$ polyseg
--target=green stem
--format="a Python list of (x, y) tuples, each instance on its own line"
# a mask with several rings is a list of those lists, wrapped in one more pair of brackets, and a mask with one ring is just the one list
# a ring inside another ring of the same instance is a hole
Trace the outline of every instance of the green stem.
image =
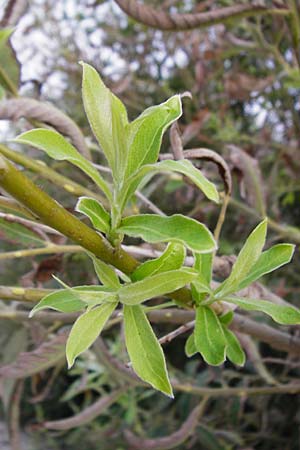
[(0, 186), (38, 217), (45, 223), (63, 234), (75, 242), (94, 254), (105, 262), (113, 265), (125, 273), (129, 274), (137, 267), (138, 262), (120, 248), (116, 251), (102, 236), (90, 228), (66, 210), (57, 202), (39, 188), (20, 171), (13, 166), (10, 162), (1, 156), (0, 163)]
[(29, 249), (24, 249), (12, 251), (8, 252), (0, 253), (0, 260), (4, 260), (17, 258), (30, 257), (38, 255), (54, 254), (65, 253), (76, 253), (85, 251), (82, 246), (76, 245), (56, 245), (52, 243), (44, 247)]
[(39, 160), (34, 160), (18, 152), (12, 150), (6, 146), (0, 144), (0, 153), (10, 160), (38, 174), (44, 178), (61, 187), (69, 193), (78, 197), (81, 196), (87, 196), (95, 198), (100, 200), (104, 205), (108, 205), (106, 198), (98, 194), (97, 194), (81, 185), (58, 173), (54, 170), (48, 167), (43, 161)]
[[(98, 257), (105, 262), (112, 265), (120, 270), (124, 273), (130, 275), (140, 263), (121, 248), (114, 249), (107, 240), (95, 231), (90, 228), (70, 213), (37, 186), (7, 160), (3, 157), (0, 157), (0, 186), (7, 192), (27, 208), (35, 215), (40, 218), (43, 223), (55, 229)], [(178, 305), (187, 308), (191, 307), (192, 303), (191, 293), (188, 289), (183, 288), (168, 295), (176, 301)]]

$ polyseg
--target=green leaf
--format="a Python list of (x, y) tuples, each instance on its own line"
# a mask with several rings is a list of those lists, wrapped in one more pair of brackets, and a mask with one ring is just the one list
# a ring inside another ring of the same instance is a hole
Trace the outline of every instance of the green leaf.
[(127, 153), (126, 127), (128, 123), (127, 114), (126, 110), (122, 102), (105, 86), (96, 70), (91, 66), (81, 62), (83, 69), (82, 94), (85, 111), (89, 121), (91, 128), (105, 155), (111, 169), (114, 179), (118, 181), (123, 178)]
[(157, 173), (164, 172), (177, 172), (186, 176), (211, 200), (217, 203), (219, 202), (219, 195), (215, 185), (204, 176), (199, 169), (195, 168), (191, 162), (187, 160), (174, 161), (172, 160), (165, 160), (155, 164), (148, 164), (141, 167), (135, 172), (131, 176), (126, 184), (128, 189), (127, 193), (122, 196), (122, 205), (125, 205), (131, 196), (137, 189), (144, 178), (146, 177), (148, 182), (152, 176), (153, 176)]
[(153, 214), (145, 214), (126, 217), (122, 221), (118, 231), (134, 237), (140, 237), (146, 241), (151, 243), (175, 241), (183, 244), (190, 249), (200, 253), (207, 253), (216, 250), (216, 243), (210, 231), (202, 224), (193, 219), (178, 214), (168, 217), (161, 216)]
[(16, 57), (15, 52), (8, 40), (14, 30), (10, 28), (4, 28), (0, 30), (0, 83), (6, 90), (10, 92), (14, 95), (18, 89), (20, 80), (20, 65)]
[(107, 286), (113, 289), (119, 289), (120, 285), (120, 282), (118, 277), (114, 269), (110, 266), (99, 259), (94, 255), (90, 253), (88, 253), (91, 258), (92, 258), (94, 266), (94, 268), (100, 282), (105, 286)]
[(173, 270), (155, 275), (133, 283), (122, 286), (118, 292), (119, 301), (125, 304), (132, 305), (138, 304), (155, 297), (165, 295), (179, 289), (192, 281), (196, 277), (196, 273), (190, 269), (184, 268), (179, 270)]
[(173, 270), (180, 269), (184, 262), (186, 254), (185, 248), (182, 244), (178, 243), (171, 242), (167, 247), (167, 248), (160, 257), (146, 262), (140, 265), (133, 273), (131, 277), (132, 281), (137, 281), (156, 274)]
[(267, 228), (267, 218), (254, 229), (247, 239), (239, 254), (235, 263), (233, 266), (230, 276), (215, 290), (215, 298), (220, 298), (236, 291), (239, 287), (239, 285), (248, 274), (260, 256), (265, 243)]
[(194, 336), (195, 345), (197, 350), (208, 364), (213, 365), (221, 365), (225, 360), (227, 343), (224, 334), (223, 328), (218, 317), (214, 311), (208, 307), (202, 306), (198, 306), (196, 309), (196, 318)]
[(233, 332), (232, 332), (225, 326), (223, 326), (223, 330), (227, 344), (226, 351), (226, 355), (231, 362), (239, 366), (244, 366), (246, 358), (243, 350), (238, 339)]
[(140, 167), (147, 164), (152, 164), (156, 162), (159, 153), (163, 134), (169, 125), (170, 125), (182, 115), (181, 99), (179, 95), (175, 95), (162, 104), (151, 107), (147, 109), (135, 120), (128, 125), (128, 152), (127, 165), (125, 173), (125, 180), (135, 172)]
[(64, 289), (51, 293), (44, 297), (30, 312), (29, 317), (33, 317), (34, 314), (39, 311), (45, 309), (54, 309), (54, 310), (66, 313), (75, 312), (82, 310), (86, 305), (79, 297), (79, 296), (70, 289)]
[(207, 294), (212, 292), (210, 285), (212, 275), (212, 271), (213, 255), (212, 253), (200, 254), (202, 253), (194, 253), (194, 269), (197, 271), (198, 275), (197, 279), (192, 283), (191, 289), (193, 298), (198, 305), (207, 297)]
[(282, 266), (290, 262), (294, 252), (295, 246), (291, 244), (278, 244), (272, 247), (266, 251), (262, 253), (257, 261), (251, 269), (247, 276), (242, 281), (238, 286), (238, 290), (244, 289), (244, 288), (258, 279), (262, 276), (273, 271)]
[(211, 253), (204, 254), (198, 253), (194, 253), (194, 269), (198, 272), (199, 276), (199, 280), (206, 283), (209, 288), (210, 285), (212, 276), (213, 254)]
[(4, 218), (0, 218), (0, 231), (2, 239), (13, 241), (26, 245), (37, 246), (45, 245), (46, 243), (42, 237), (35, 233), (31, 230), (20, 223), (16, 223), (11, 220), (8, 220)]
[(110, 215), (101, 204), (101, 203), (96, 200), (92, 198), (86, 197), (80, 197), (76, 205), (75, 210), (87, 216), (91, 221), (94, 227), (101, 232), (108, 233), (110, 229)]
[(20, 135), (12, 141), (19, 143), (26, 144), (46, 152), (51, 158), (58, 160), (66, 160), (78, 167), (92, 179), (100, 188), (104, 192), (108, 199), (111, 199), (111, 193), (108, 185), (91, 163), (87, 160), (76, 150), (74, 146), (67, 141), (62, 135), (55, 131), (46, 129), (37, 128), (24, 133)]
[(226, 326), (230, 325), (230, 324), (232, 321), (234, 316), (234, 312), (231, 310), (229, 311), (228, 311), (224, 314), (220, 316), (218, 316), (221, 323)]
[(93, 306), (98, 305), (102, 303), (114, 303), (117, 299), (116, 290), (106, 286), (84, 285), (86, 286), (78, 286), (70, 289), (76, 294), (89, 308)]
[(185, 344), (185, 353), (187, 357), (191, 357), (197, 353), (197, 350), (195, 344), (194, 337), (194, 333), (192, 333), (188, 338)]
[(226, 297), (225, 301), (234, 304), (243, 309), (249, 311), (258, 311), (263, 312), (271, 317), (276, 322), (280, 324), (287, 325), (292, 325), (300, 323), (300, 311), (292, 306), (288, 306), (275, 304), (265, 300), (235, 297)]
[(117, 306), (117, 302), (113, 303), (106, 303), (91, 310), (90, 310), (83, 314), (77, 319), (72, 328), (66, 344), (66, 353), (69, 369), (73, 364), (78, 355), (82, 353), (90, 347), (102, 331), (107, 321)]
[(168, 396), (173, 397), (172, 387), (169, 380), (163, 351), (141, 306), (125, 306), (123, 310), (124, 312), (124, 318), (125, 338), (127, 350), (134, 370), (141, 379)]

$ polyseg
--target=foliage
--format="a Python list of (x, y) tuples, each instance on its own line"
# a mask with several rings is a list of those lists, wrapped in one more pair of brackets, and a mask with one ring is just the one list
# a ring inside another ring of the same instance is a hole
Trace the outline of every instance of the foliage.
[[(76, 448), (84, 445), (107, 448), (199, 448), (284, 448), (282, 437), (288, 435), (290, 449), (298, 439), (289, 424), (297, 421), (297, 403), (291, 401), (284, 416), (281, 406), (286, 392), (294, 392), (286, 383), (296, 381), (299, 370), (294, 360), (283, 357), (287, 339), (297, 355), (297, 339), (290, 336), (288, 327), (281, 331), (274, 328), (269, 318), (282, 325), (299, 325), (300, 315), (297, 306), (297, 262), (272, 274), (291, 260), (296, 246), (282, 241), (300, 242), (297, 206), (299, 186), (297, 157), (299, 130), (297, 94), (299, 71), (296, 16), (292, 1), (287, 3), (293, 14), (259, 15), (207, 29), (167, 34), (148, 29), (125, 16), (110, 1), (90, 5), (80, 2), (74, 6), (74, 18), (67, 8), (59, 21), (60, 9), (48, 8), (46, 17), (41, 14), (46, 4), (34, 2), (28, 8), (35, 22), (21, 40), (17, 26), (11, 41), (23, 40), (23, 49), (27, 46), (33, 29), (41, 29), (51, 43), (51, 51), (44, 63), (45, 73), (40, 78), (42, 91), (34, 94), (32, 82), (27, 82), (25, 62), (21, 93), (55, 102), (79, 124), (86, 138), (79, 131), (84, 153), (73, 137), (55, 126), (55, 120), (32, 119), (24, 105), (19, 107), (28, 123), (17, 123), (19, 153), (0, 145), (1, 154), (31, 172), (30, 178), (82, 220), (115, 256), (124, 260), (124, 272), (84, 248), (84, 239), (75, 246), (38, 220), (36, 211), (29, 211), (7, 196), (0, 196), (3, 279), (0, 293), (3, 300), (0, 315), (8, 344), (3, 361), (0, 371), (4, 385), (3, 407), (10, 422), (14, 416), (7, 406), (18, 391), (19, 378), (30, 377), (24, 397), (34, 394), (36, 402), (21, 409), (23, 423), (36, 419), (44, 430), (62, 429), (63, 437), (42, 434), (37, 449), (46, 438), (50, 448)], [(18, 91), (19, 69), (9, 41), (12, 29), (4, 28), (0, 37), (0, 81), (4, 105), (0, 105), (0, 117), (4, 118), (10, 103)], [(209, 409), (200, 422), (201, 408), (195, 412), (198, 395), (209, 397)], [(9, 328), (7, 320), (14, 317), (26, 322), (18, 327), (23, 338), (13, 337), (18, 325)], [(122, 248), (139, 258), (126, 270), (126, 255)], [(21, 309), (5, 303), (8, 298), (26, 301)], [(85, 118), (78, 98), (81, 70)], [(56, 335), (56, 328), (74, 322), (70, 332)], [(276, 395), (268, 397), (250, 396), (269, 388)], [(65, 370), (61, 352), (65, 341), (69, 370)], [(179, 11), (189, 11), (189, 2), (174, 2)], [(28, 301), (35, 303), (28, 328)], [(215, 149), (219, 155), (207, 157), (206, 147)], [(102, 28), (101, 49), (94, 31)], [(192, 92), (192, 100), (178, 94), (186, 90)], [(218, 167), (225, 193), (213, 167)], [(209, 7), (206, 3), (195, 6), (200, 11)], [(55, 86), (51, 77), (65, 81)], [(265, 332), (270, 332), (274, 339), (265, 340)], [(220, 7), (219, 2), (212, 2), (213, 11)], [(36, 148), (43, 151), (36, 162)], [(121, 72), (115, 62), (123, 60)], [(51, 277), (56, 271), (63, 280)], [(129, 427), (140, 437), (127, 433)], [(80, 39), (85, 35), (84, 52)], [(89, 124), (97, 143), (90, 136)], [(166, 132), (171, 125), (170, 140)], [(57, 281), (62, 289), (55, 290)], [(110, 60), (105, 59), (109, 48)]]

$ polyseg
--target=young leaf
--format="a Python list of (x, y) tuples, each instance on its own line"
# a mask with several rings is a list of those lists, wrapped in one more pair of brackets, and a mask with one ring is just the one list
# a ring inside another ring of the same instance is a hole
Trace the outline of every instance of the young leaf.
[(294, 252), (295, 246), (291, 244), (284, 244), (275, 245), (266, 251), (262, 253), (257, 261), (251, 269), (247, 276), (241, 282), (238, 287), (238, 291), (239, 290), (243, 289), (264, 275), (271, 272), (280, 267), (290, 262)]
[(214, 311), (208, 307), (202, 306), (198, 306), (196, 309), (196, 318), (194, 336), (195, 347), (209, 365), (221, 365), (225, 360), (227, 343), (224, 334), (223, 328), (218, 317)]
[(187, 357), (191, 357), (197, 353), (197, 350), (195, 344), (194, 337), (194, 333), (192, 333), (188, 338), (185, 344), (185, 352)]
[(96, 70), (91, 66), (81, 62), (83, 69), (82, 92), (85, 111), (89, 121), (91, 128), (105, 155), (113, 174), (115, 180), (122, 178), (125, 170), (125, 160), (127, 155), (126, 140), (126, 126), (128, 122), (126, 109), (120, 100), (105, 86)]
[(245, 310), (252, 311), (259, 311), (263, 312), (271, 317), (274, 321), (284, 325), (289, 325), (300, 324), (300, 311), (292, 306), (288, 306), (275, 304), (265, 300), (244, 298), (234, 297), (226, 297), (225, 301), (231, 303), (232, 303)]
[(181, 99), (179, 95), (175, 95), (162, 104), (148, 108), (135, 120), (128, 125), (128, 152), (127, 165), (125, 173), (125, 180), (135, 172), (140, 167), (147, 164), (152, 164), (157, 161), (163, 134), (169, 125), (170, 125), (182, 115)]
[(110, 215), (101, 204), (96, 200), (92, 198), (84, 197), (80, 197), (76, 205), (75, 210), (87, 216), (91, 221), (94, 227), (101, 232), (108, 233), (110, 228)]
[(163, 351), (142, 308), (139, 306), (128, 306), (124, 305), (124, 320), (126, 347), (134, 370), (141, 379), (168, 396), (173, 397), (172, 387), (169, 380)]
[(117, 294), (120, 302), (129, 305), (136, 305), (155, 297), (165, 295), (178, 289), (191, 282), (196, 277), (196, 273), (190, 269), (184, 268), (179, 270), (173, 270), (155, 275), (136, 282), (125, 285), (120, 288)]
[(198, 253), (194, 253), (194, 269), (198, 272), (199, 276), (199, 280), (206, 283), (208, 287), (210, 286), (212, 275), (213, 254), (211, 253), (204, 254)]
[(168, 217), (161, 216), (153, 214), (145, 214), (126, 217), (122, 221), (118, 231), (134, 237), (140, 237), (146, 241), (151, 243), (175, 241), (183, 244), (190, 249), (200, 253), (207, 253), (216, 250), (216, 243), (210, 231), (202, 224), (193, 219), (178, 214)]
[(72, 366), (77, 356), (89, 348), (93, 343), (101, 332), (112, 313), (118, 304), (116, 303), (106, 303), (91, 310), (90, 310), (83, 314), (77, 319), (72, 328), (66, 344), (66, 354), (69, 368)]
[(147, 277), (152, 276), (158, 273), (166, 272), (172, 270), (180, 269), (184, 262), (186, 254), (185, 248), (182, 244), (178, 243), (171, 242), (167, 248), (164, 252), (160, 257), (146, 262), (140, 265), (133, 273), (131, 277), (131, 281), (136, 281), (141, 280)]
[(78, 167), (90, 177), (101, 189), (104, 192), (108, 199), (111, 199), (111, 193), (108, 185), (91, 163), (82, 156), (62, 135), (55, 131), (46, 129), (38, 129), (40, 128), (31, 130), (20, 135), (14, 140), (14, 142), (26, 144), (46, 152), (51, 158), (58, 160), (66, 160)]
[(14, 30), (13, 28), (2, 28), (0, 31), (0, 68), (1, 66), (0, 75), (0, 85), (9, 92), (10, 92), (15, 96), (18, 89), (19, 84), (20, 80), (20, 65), (16, 56), (15, 52), (12, 47), (8, 40)]
[(223, 326), (223, 330), (227, 344), (226, 351), (226, 355), (231, 362), (239, 366), (244, 366), (246, 357), (244, 352), (241, 346), (239, 341), (233, 332), (230, 331), (227, 327), (228, 326)]
[(234, 313), (231, 309), (224, 314), (220, 316), (219, 317), (220, 322), (225, 326), (229, 326), (232, 321), (234, 316)]
[(89, 308), (93, 306), (98, 305), (102, 303), (114, 303), (117, 299), (116, 290), (109, 287), (103, 286), (88, 285), (84, 286), (78, 286), (71, 289)]
[(211, 292), (210, 284), (211, 280), (212, 272), (213, 254), (211, 253), (202, 254), (198, 253), (194, 253), (194, 269), (198, 272), (198, 276), (196, 280), (192, 283), (191, 288), (193, 298), (198, 305), (206, 298), (206, 294)]
[(70, 289), (63, 289), (58, 291), (51, 293), (44, 297), (30, 312), (29, 317), (33, 317), (34, 314), (39, 311), (47, 308), (66, 313), (75, 312), (82, 310), (86, 305), (74, 291)]
[(155, 164), (148, 164), (141, 167), (135, 172), (131, 176), (126, 184), (128, 191), (123, 197), (123, 205), (128, 201), (131, 196), (136, 190), (146, 176), (147, 182), (157, 173), (164, 172), (177, 172), (186, 176), (211, 200), (217, 203), (219, 202), (219, 195), (215, 185), (204, 176), (199, 169), (195, 168), (192, 163), (188, 160), (172, 161), (174, 160), (165, 160)]
[(0, 45), (1, 45), (5, 44), (13, 32), (14, 31), (13, 28), (4, 28), (0, 29)]
[(248, 274), (261, 255), (262, 250), (265, 243), (267, 228), (267, 218), (254, 229), (247, 239), (239, 254), (235, 263), (233, 266), (230, 276), (215, 290), (215, 298), (220, 298), (236, 291), (241, 282)]
[(120, 282), (118, 277), (114, 269), (110, 266), (99, 259), (94, 255), (90, 253), (89, 252), (89, 256), (93, 259), (94, 268), (100, 282), (105, 286), (109, 287), (113, 289), (119, 289), (120, 285)]

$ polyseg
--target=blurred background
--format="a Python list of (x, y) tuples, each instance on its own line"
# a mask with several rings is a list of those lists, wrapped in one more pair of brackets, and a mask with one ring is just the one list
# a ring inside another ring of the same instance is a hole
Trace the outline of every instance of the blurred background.
[[(71, 118), (81, 128), (95, 164), (106, 164), (87, 123), (81, 100), (81, 60), (93, 65), (110, 88), (126, 105), (131, 121), (148, 106), (163, 102), (173, 94), (189, 91), (193, 98), (183, 98), (184, 114), (178, 123), (184, 149), (205, 147), (217, 151), (229, 165), (233, 179), (233, 191), (222, 230), (218, 254), (226, 265), (240, 249), (250, 231), (266, 213), (269, 218), (268, 246), (278, 242), (300, 243), (300, 73), (299, 6), (296, 1), (265, 1), (267, 7), (293, 11), (289, 17), (282, 14), (254, 15), (187, 31), (162, 31), (139, 23), (122, 11), (114, 1), (62, 0), (0, 1), (0, 21), (2, 31), (9, 27), (14, 29), (9, 42), (0, 41), (0, 139), (2, 144), (36, 124), (30, 102), (33, 98), (40, 105), (51, 104)], [(244, 368), (237, 368), (228, 362), (222, 367), (208, 367), (199, 355), (187, 360), (184, 353), (185, 333), (164, 347), (173, 379), (184, 385), (192, 384), (204, 390), (180, 389), (173, 401), (152, 390), (137, 386), (115, 367), (104, 349), (120, 361), (127, 361), (123, 341), (116, 327), (104, 333), (106, 344), (100, 343), (82, 355), (71, 370), (67, 371), (58, 331), (65, 332), (69, 323), (46, 313), (40, 321), (27, 319), (28, 305), (6, 300), (4, 290), (0, 291), (0, 352), (2, 371), (0, 390), (2, 399), (0, 449), (81, 449), (157, 449), (164, 448), (222, 450), (242, 449), (297, 450), (300, 444), (300, 419), (299, 396), (282, 392), (280, 385), (299, 379), (299, 356), (274, 348), (252, 336), (241, 335), (248, 359)], [(0, 205), (0, 285), (27, 288), (58, 288), (51, 275), (55, 273), (69, 285), (97, 283), (90, 261), (83, 252), (20, 257), (12, 257), (8, 252), (41, 247), (41, 240), (32, 231), (22, 232), (20, 223), (10, 222), (5, 205)], [(180, 212), (203, 222), (213, 231), (220, 210), (180, 177), (165, 175), (153, 178), (142, 193), (167, 214)], [(292, 263), (265, 278), (261, 287), (299, 307), (299, 254), (297, 249)], [(90, 420), (78, 419), (78, 425), (58, 430), (47, 429), (40, 424), (74, 416), (92, 405), (101, 396), (107, 395), (122, 376), (129, 387), (109, 408)], [(213, 11), (237, 4), (231, 0), (172, 0), (158, 1), (144, 2), (158, 11), (181, 13)], [(72, 212), (78, 198), (49, 172), (45, 175), (16, 160), (34, 181)], [(87, 178), (78, 170), (63, 162), (55, 162), (36, 150), (9, 144), (9, 148), (34, 161), (40, 160), (49, 168), (87, 189), (93, 189)], [(202, 162), (197, 165), (224, 191), (222, 179), (213, 164)], [(202, 415), (196, 423), (188, 422), (190, 411), (207, 395)], [(150, 212), (147, 205), (138, 196), (131, 206), (132, 211)], [(170, 322), (155, 327), (159, 337), (175, 328)], [(282, 331), (298, 337), (300, 327), (279, 327)], [(275, 325), (259, 314), (250, 316), (261, 324)], [(161, 152), (169, 152), (170, 140), (166, 132)], [(264, 395), (255, 388), (272, 387), (271, 394)], [(214, 279), (221, 279), (227, 274), (219, 270)], [(52, 237), (56, 244), (65, 244), (61, 237)], [(222, 394), (214, 394), (210, 388), (223, 388)], [(50, 353), (45, 356), (45, 341), (50, 345)], [(240, 0), (239, 4), (252, 4), (249, 0)], [(14, 105), (11, 100), (28, 99)], [(135, 443), (132, 432), (142, 440)], [(160, 442), (162, 436), (168, 437), (169, 442)], [(184, 433), (183, 424), (193, 432)], [(21, 352), (28, 352), (27, 356), (20, 359)]]

